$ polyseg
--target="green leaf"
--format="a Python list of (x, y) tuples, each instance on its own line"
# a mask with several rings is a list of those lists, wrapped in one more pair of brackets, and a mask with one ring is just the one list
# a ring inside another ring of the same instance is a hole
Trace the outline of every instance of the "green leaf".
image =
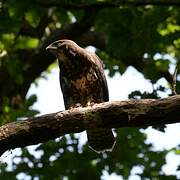
[(37, 47), (39, 43), (39, 40), (36, 38), (29, 37), (25, 36), (19, 36), (16, 43), (15, 48), (18, 49), (33, 49)]
[(167, 72), (169, 68), (170, 61), (168, 60), (163, 59), (159, 59), (155, 61), (155, 65), (156, 65), (158, 71), (165, 72)]
[(25, 14), (25, 18), (31, 26), (35, 28), (36, 27), (37, 27), (40, 21), (40, 17), (39, 12), (38, 13), (36, 9), (29, 9)]
[(175, 149), (175, 154), (180, 155), (180, 149), (176, 150)]
[(7, 46), (5, 47), (11, 46), (14, 42), (15, 37), (14, 33), (5, 33), (1, 35), (0, 36), (0, 41), (2, 45), (3, 46)]

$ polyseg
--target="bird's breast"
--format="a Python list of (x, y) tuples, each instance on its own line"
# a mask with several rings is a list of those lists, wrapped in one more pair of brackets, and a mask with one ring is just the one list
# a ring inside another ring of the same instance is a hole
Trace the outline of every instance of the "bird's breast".
[(95, 71), (91, 68), (90, 68), (88, 72), (84, 73), (83, 73), (76, 79), (71, 80), (72, 87), (73, 85), (77, 91), (78, 90), (80, 93), (82, 90), (82, 93), (89, 93), (87, 92), (91, 93), (88, 91), (92, 91), (93, 88), (94, 90), (94, 86), (98, 83), (97, 79), (98, 81), (98, 78)]

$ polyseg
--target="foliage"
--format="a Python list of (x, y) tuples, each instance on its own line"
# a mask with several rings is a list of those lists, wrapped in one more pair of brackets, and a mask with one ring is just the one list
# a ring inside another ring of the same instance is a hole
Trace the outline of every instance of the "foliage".
[[(38, 78), (42, 76), (42, 71), (47, 71), (49, 66), (54, 62), (54, 58), (43, 49), (45, 43), (54, 41), (54, 34), (59, 30), (58, 38), (69, 38), (74, 40), (84, 47), (91, 45), (97, 48), (97, 53), (105, 63), (105, 68), (109, 70), (109, 75), (113, 76), (116, 72), (123, 74), (126, 70), (128, 66), (133, 66), (155, 85), (159, 79), (165, 78), (170, 89), (172, 84), (172, 69), (177, 64), (180, 69), (180, 62), (178, 65), (180, 50), (180, 12), (178, 7), (172, 6), (158, 6), (148, 5), (133, 7), (127, 4), (122, 4), (118, 6), (109, 0), (109, 7), (102, 4), (106, 1), (97, 1), (93, 0), (83, 1), (79, 0), (73, 1), (49, 1), (50, 3), (39, 0), (35, 1), (11, 0), (4, 1), (0, 0), (0, 7), (0, 87), (0, 123), (3, 124), (30, 116), (35, 116), (38, 112), (32, 108), (33, 103), (36, 102), (36, 95), (26, 98), (27, 92), (31, 84)], [(162, 171), (162, 167), (166, 164), (165, 158), (168, 151), (154, 151), (152, 144), (146, 144), (146, 135), (136, 128), (122, 128), (114, 131), (117, 135), (117, 142), (114, 151), (110, 153), (95, 154), (86, 144), (81, 145), (79, 139), (74, 135), (70, 135), (37, 146), (33, 154), (26, 148), (22, 149), (21, 155), (13, 157), (13, 166), (10, 169), (4, 162), (0, 166), (0, 179), (20, 179), (18, 175), (23, 173), (33, 179), (100, 179), (104, 170), (110, 174), (115, 173), (121, 176), (125, 179), (129, 178), (134, 167), (140, 167), (140, 172), (136, 174), (142, 179), (176, 179), (176, 176), (168, 176)], [(157, 86), (152, 93), (135, 91), (130, 94), (128, 98), (160, 98), (159, 92), (166, 92), (166, 88), (161, 86)], [(177, 92), (180, 91), (179, 78), (177, 84)], [(162, 131), (165, 127), (154, 127)], [(174, 151), (179, 155), (179, 147)], [(88, 35), (89, 31), (92, 36)], [(35, 156), (39, 153), (39, 157)]]

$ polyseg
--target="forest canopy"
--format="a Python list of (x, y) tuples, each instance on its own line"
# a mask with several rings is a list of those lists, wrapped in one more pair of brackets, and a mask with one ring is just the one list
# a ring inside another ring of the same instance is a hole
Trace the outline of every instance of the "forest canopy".
[[(52, 42), (59, 39), (70, 39), (76, 42), (82, 47), (92, 46), (96, 48), (96, 52), (103, 61), (106, 69), (112, 77), (117, 73), (123, 75), (129, 66), (133, 67), (152, 83), (153, 89), (152, 93), (146, 92), (134, 91), (129, 94), (129, 99), (143, 99), (150, 98), (157, 99), (161, 98), (159, 92), (166, 92), (171, 89), (171, 94), (166, 95), (173, 95), (174, 71), (175, 67), (180, 70), (180, 2), (175, 0), (158, 0), (154, 1), (148, 0), (101, 1), (95, 0), (89, 0), (85, 1), (79, 0), (72, 1), (62, 0), (64, 1), (52, 0), (47, 1), (39, 0), (20, 0), (16, 1), (12, 0), (0, 0), (0, 123), (1, 125), (27, 117), (32, 117), (38, 114), (38, 110), (32, 107), (37, 100), (36, 95), (26, 96), (31, 84), (37, 83), (40, 78), (43, 78), (43, 72), (48, 73), (51, 66), (56, 60), (54, 56), (44, 49)], [(142, 179), (177, 179), (176, 175), (168, 175), (161, 169), (166, 163), (165, 157), (171, 151), (180, 155), (179, 145), (170, 150), (155, 151), (152, 144), (146, 142), (147, 138), (141, 129), (137, 128), (121, 128), (115, 130), (117, 137), (117, 145), (112, 153), (96, 154), (88, 148), (87, 144), (81, 145), (78, 138), (73, 134), (67, 135), (60, 138), (43, 143), (37, 146), (34, 151), (40, 154), (38, 158), (26, 148), (21, 149), (19, 155), (15, 155), (12, 160), (12, 166), (10, 169), (7, 164), (2, 162), (0, 165), (0, 179), (19, 179), (18, 174), (23, 173), (31, 179), (84, 179), (100, 179), (104, 171), (122, 176), (123, 179), (128, 179), (131, 175), (133, 168), (139, 167), (141, 172), (137, 172), (137, 176)], [(176, 92), (180, 93), (180, 77), (177, 72)], [(162, 77), (167, 83), (167, 88), (157, 83)], [(166, 126), (154, 126), (155, 129), (163, 132)], [(179, 172), (179, 168), (177, 168), (177, 175)]]

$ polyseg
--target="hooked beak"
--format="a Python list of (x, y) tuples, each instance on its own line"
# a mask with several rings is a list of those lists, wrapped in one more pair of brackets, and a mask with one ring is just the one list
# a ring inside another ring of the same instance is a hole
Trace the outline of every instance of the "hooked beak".
[(58, 47), (53, 44), (55, 43), (53, 43), (46, 47), (46, 50), (52, 52), (56, 52), (58, 49)]

